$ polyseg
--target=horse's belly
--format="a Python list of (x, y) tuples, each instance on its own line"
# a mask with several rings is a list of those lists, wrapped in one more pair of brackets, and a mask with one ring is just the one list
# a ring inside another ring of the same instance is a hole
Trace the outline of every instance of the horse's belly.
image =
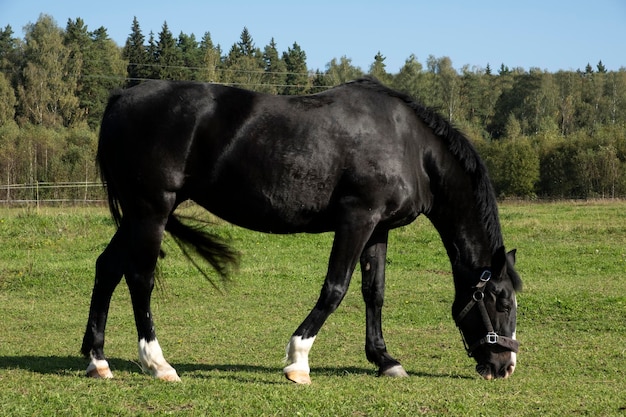
[(332, 223), (332, 212), (327, 197), (321, 194), (313, 195), (309, 193), (309, 198), (299, 198), (295, 195), (266, 195), (256, 192), (237, 192), (231, 189), (231, 192), (214, 194), (216, 198), (208, 200), (204, 199), (195, 201), (215, 215), (231, 223), (245, 228), (262, 232), (282, 234), (307, 232), (316, 233), (333, 230)]

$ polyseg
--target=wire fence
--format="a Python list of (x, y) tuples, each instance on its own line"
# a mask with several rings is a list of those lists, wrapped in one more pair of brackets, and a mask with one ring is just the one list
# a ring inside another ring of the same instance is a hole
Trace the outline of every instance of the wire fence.
[(80, 204), (101, 204), (107, 201), (106, 192), (103, 183), (97, 181), (93, 182), (86, 181), (84, 182), (38, 182), (26, 184), (8, 184), (0, 185), (0, 204), (5, 205), (31, 205)]
[[(39, 182), (24, 184), (8, 184), (0, 185), (0, 206), (23, 206), (34, 205), (38, 206), (73, 205), (101, 205), (107, 203), (106, 187), (101, 181), (86, 182)], [(557, 198), (544, 196), (535, 198), (532, 200), (541, 201), (576, 200), (589, 201), (590, 197), (565, 197)], [(612, 201), (621, 199), (602, 195), (590, 200)], [(515, 201), (515, 198), (507, 200)]]

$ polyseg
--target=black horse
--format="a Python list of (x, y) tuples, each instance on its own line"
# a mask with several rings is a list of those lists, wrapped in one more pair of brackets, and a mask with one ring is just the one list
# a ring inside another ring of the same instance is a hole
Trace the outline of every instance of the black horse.
[(130, 291), (138, 334), (140, 362), (146, 371), (163, 380), (179, 380), (176, 370), (165, 361), (155, 334), (150, 306), (155, 268), (165, 230), (197, 250), (224, 276), (237, 256), (223, 241), (172, 214), (181, 201), (191, 200), (233, 224), (268, 233), (335, 232), (327, 273), (318, 301), (288, 342), (285, 376), (296, 383), (310, 383), (308, 355), (319, 329), (344, 298), (357, 261), (362, 270), (362, 292), (366, 305), (366, 356), (378, 366), (380, 375), (407, 376), (401, 364), (387, 352), (381, 325), (385, 278), (385, 262), (389, 230), (409, 224), (423, 212), (437, 228), (451, 261), (456, 293), (451, 313), (460, 329), (468, 354), (477, 360), (477, 371), (486, 379), (511, 376), (516, 364), (516, 294), (522, 283), (514, 268), (514, 252), (505, 253), (493, 189), (482, 161), (468, 140), (435, 112), (367, 77), (318, 94), (305, 96), (272, 96), (220, 85), (189, 82), (150, 81), (111, 96), (102, 121), (97, 159), (107, 187), (111, 212), (119, 227), (96, 263), (96, 276), (82, 352), (89, 359), (88, 376), (112, 377), (103, 349), (106, 320), (112, 293), (124, 275)]

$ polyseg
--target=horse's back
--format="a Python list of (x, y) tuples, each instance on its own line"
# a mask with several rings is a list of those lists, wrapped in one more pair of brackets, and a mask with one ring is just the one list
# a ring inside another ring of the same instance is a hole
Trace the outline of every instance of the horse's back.
[(414, 128), (410, 110), (396, 99), (377, 92), (348, 85), (310, 96), (275, 96), (214, 84), (156, 81), (142, 84), (122, 92), (111, 99), (103, 120), (99, 152), (100, 165), (114, 164), (119, 177), (124, 179), (130, 195), (135, 195), (133, 187), (142, 190), (165, 189), (175, 191), (180, 200), (192, 199), (226, 220), (254, 229), (274, 232), (321, 231), (334, 229), (338, 212), (346, 200), (358, 201), (362, 205), (385, 211), (381, 216), (406, 212), (409, 219), (415, 217), (416, 174), (420, 162), (406, 150), (414, 148)]

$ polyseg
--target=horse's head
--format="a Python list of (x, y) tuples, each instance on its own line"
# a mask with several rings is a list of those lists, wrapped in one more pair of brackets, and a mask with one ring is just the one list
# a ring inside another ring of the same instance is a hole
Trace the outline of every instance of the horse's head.
[(515, 257), (515, 249), (507, 254), (502, 246), (493, 256), (491, 267), (470, 271), (458, 271), (455, 277), (456, 295), (452, 310), (453, 316), (461, 332), (467, 353), (477, 361), (476, 370), (484, 379), (507, 378), (514, 372), (519, 343), (515, 340), (516, 324), (516, 291), (521, 290), (521, 280), (514, 269)]

